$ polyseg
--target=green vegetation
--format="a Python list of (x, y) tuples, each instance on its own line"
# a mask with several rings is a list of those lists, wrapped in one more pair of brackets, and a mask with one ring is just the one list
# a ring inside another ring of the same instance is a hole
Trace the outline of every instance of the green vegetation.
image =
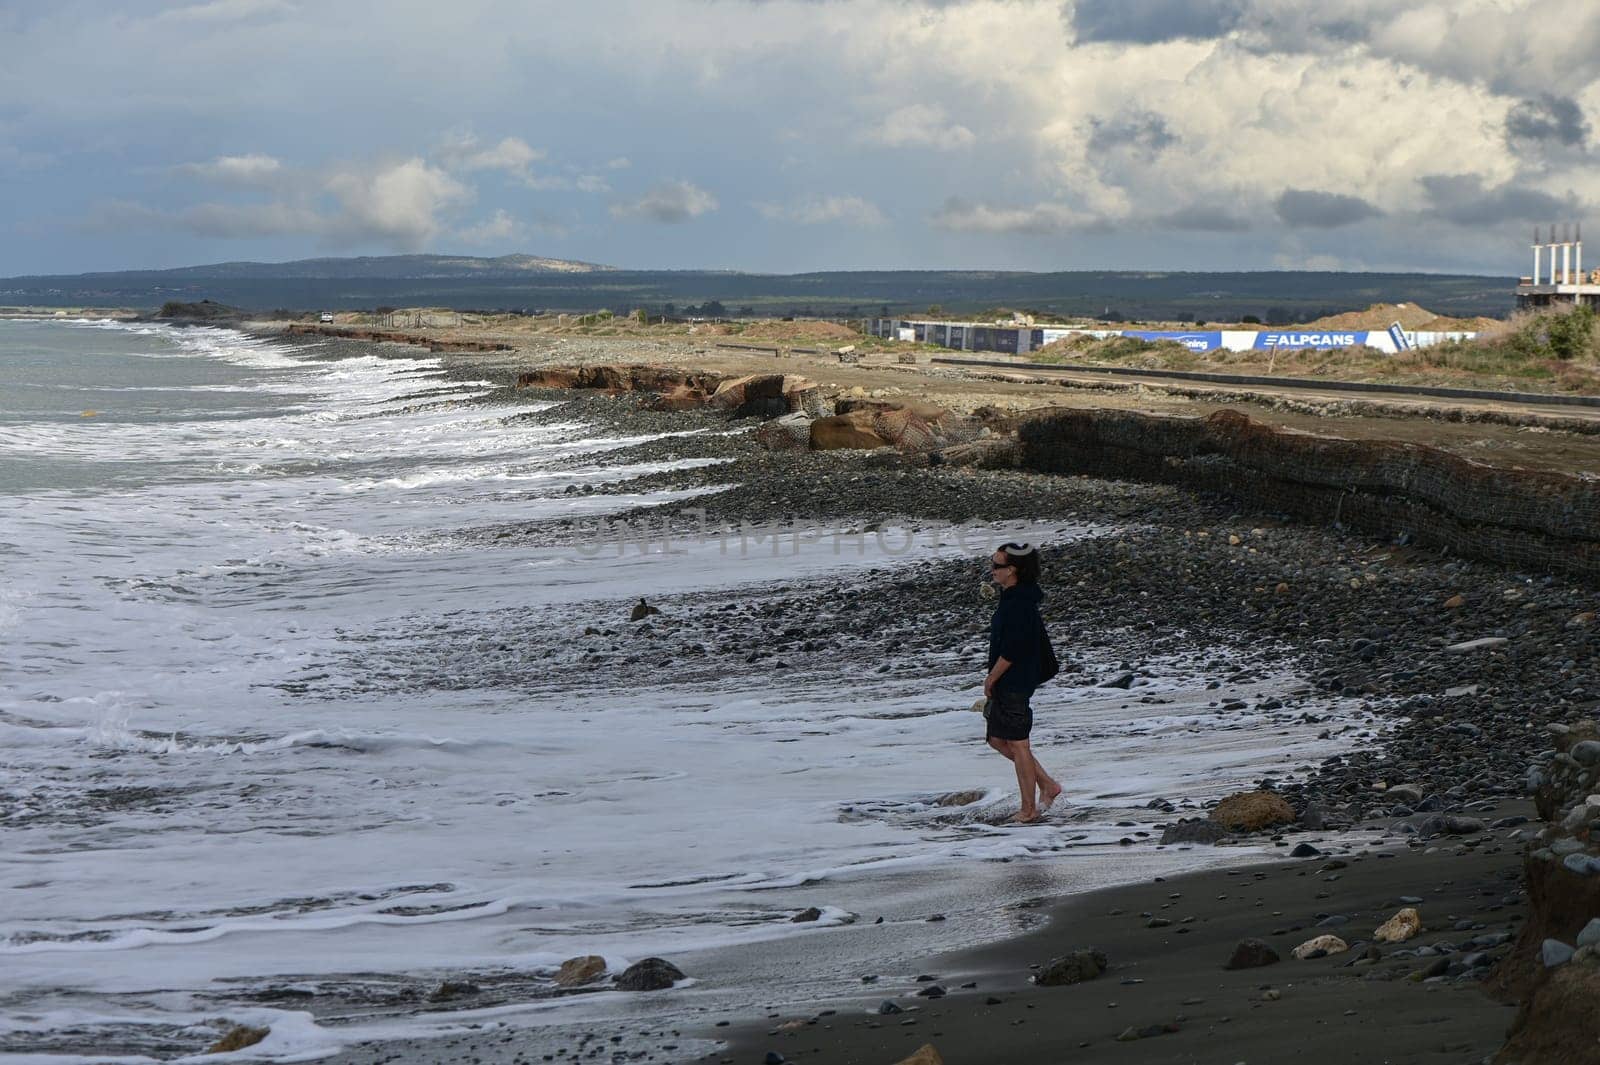
[(1426, 366), (1447, 368), (1478, 374), (1488, 374), (1537, 380), (1557, 380), (1568, 386), (1593, 379), (1600, 367), (1600, 334), (1594, 310), (1586, 306), (1515, 315), (1505, 331), (1467, 341), (1454, 341), (1409, 353), (1407, 359)]
[(1124, 366), (1131, 369), (1201, 370), (1258, 375), (1581, 393), (1600, 393), (1600, 316), (1588, 307), (1556, 309), (1516, 315), (1504, 328), (1470, 340), (1452, 341), (1393, 355), (1370, 348), (1296, 349), (1275, 352), (1218, 350), (1199, 355), (1173, 342), (1149, 342), (1129, 337), (1096, 338), (1085, 334), (1067, 338), (1029, 355), (1031, 361), (1046, 364), (1076, 363)]

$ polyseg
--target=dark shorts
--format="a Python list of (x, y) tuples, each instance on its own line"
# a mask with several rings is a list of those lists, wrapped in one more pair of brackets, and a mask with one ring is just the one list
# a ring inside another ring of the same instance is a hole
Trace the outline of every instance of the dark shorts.
[(998, 691), (991, 698), (987, 724), (986, 737), (1010, 740), (1028, 740), (1033, 722), (1032, 710), (1029, 702), (1030, 696), (1022, 693)]

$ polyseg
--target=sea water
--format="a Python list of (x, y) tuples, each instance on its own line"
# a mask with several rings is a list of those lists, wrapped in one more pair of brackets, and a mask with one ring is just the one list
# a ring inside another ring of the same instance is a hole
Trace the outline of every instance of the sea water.
[[(1002, 903), (1218, 860), (1198, 851), (1128, 853), (1122, 822), (1156, 796), (1206, 797), (1331, 749), (1316, 726), (1220, 715), (1177, 662), (1161, 705), (1130, 715), (1125, 691), (1042, 692), (1040, 747), (1059, 752), (1074, 814), (1044, 828), (1006, 828), (1009, 768), (983, 746), (960, 662), (920, 680), (801, 675), (777, 688), (760, 673), (732, 667), (714, 690), (664, 683), (603, 692), (523, 654), (517, 632), (616, 624), (634, 598), (835, 578), (868, 581), (908, 560), (881, 544), (742, 558), (710, 543), (684, 545), (670, 557), (592, 551), (593, 545), (499, 546), (482, 529), (680, 501), (682, 493), (630, 493), (624, 481), (668, 467), (607, 460), (637, 441), (560, 416), (523, 419), (485, 384), (446, 375), (438, 359), (308, 341), (297, 345), (220, 329), (80, 321), (0, 321), (0, 1059), (147, 1059), (201, 1046), (213, 1017), (271, 1025), (274, 1035), (251, 1053), (288, 1059), (330, 1053), (357, 1039), (438, 1035), (463, 1022), (535, 1024), (602, 1008), (613, 994), (555, 998), (549, 976), (563, 958), (598, 953), (615, 972), (635, 959), (773, 943), (778, 951), (845, 934), (865, 906), (880, 905), (920, 935), (923, 901), (973, 911), (939, 946), (1015, 931)], [(417, 993), (466, 972), (498, 990), (494, 1009), (431, 1007)], [(426, 640), (432, 665), (427, 683), (397, 683), (411, 639)], [(798, 926), (787, 919), (803, 904), (817, 904), (822, 920)], [(964, 787), (979, 792), (952, 810), (940, 797)], [(1064, 527), (1032, 530), (1040, 538), (1096, 534)], [(1262, 695), (1291, 684), (1287, 676), (1255, 686)], [(842, 961), (817, 979), (851, 979)], [(1196, 660), (1232, 653), (1197, 645)], [(588, 495), (569, 486), (623, 486)]]

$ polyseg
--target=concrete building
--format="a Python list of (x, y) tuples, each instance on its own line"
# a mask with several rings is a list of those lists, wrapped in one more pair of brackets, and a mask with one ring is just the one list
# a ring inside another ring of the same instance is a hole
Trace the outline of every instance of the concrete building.
[(1533, 245), (1533, 274), (1520, 278), (1516, 294), (1517, 309), (1533, 309), (1562, 304), (1585, 305), (1600, 308), (1600, 269), (1584, 272), (1581, 224), (1563, 224), (1558, 240), (1556, 224), (1550, 225), (1549, 240), (1541, 240), (1541, 228), (1535, 227)]

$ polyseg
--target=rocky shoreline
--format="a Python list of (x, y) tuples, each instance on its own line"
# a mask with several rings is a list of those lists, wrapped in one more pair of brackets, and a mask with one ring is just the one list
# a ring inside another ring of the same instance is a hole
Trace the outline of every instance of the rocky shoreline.
[[(1297, 864), (1199, 875), (1186, 897), (1246, 875), (1314, 889), (1315, 898), (1263, 902), (1272, 913), (1299, 917), (1241, 919), (1228, 906), (1210, 907), (1196, 921), (1215, 925), (1189, 961), (1154, 955), (1148, 960), (1202, 982), (1223, 963), (1235, 937), (1273, 939), (1289, 947), (1356, 920), (1364, 932), (1314, 964), (1330, 1010), (1308, 1003), (1297, 1021), (1332, 1041), (1310, 1061), (1346, 1061), (1339, 1039), (1373, 1026), (1361, 1009), (1332, 1010), (1340, 995), (1376, 986), (1384, 1009), (1441, 1012), (1470, 1037), (1397, 1052), (1389, 1061), (1488, 1060), (1505, 1028), (1479, 991), (1492, 972), (1502, 993), (1517, 984), (1504, 974), (1534, 964), (1517, 938), (1528, 896), (1516, 883), (1519, 853), (1536, 834), (1528, 819), (1529, 764), (1551, 764), (1551, 731), (1592, 713), (1600, 698), (1593, 588), (1576, 579), (1523, 574), (1329, 529), (1243, 513), (1230, 501), (1173, 488), (968, 467), (936, 466), (899, 452), (770, 451), (754, 445), (759, 420), (703, 410), (653, 411), (644, 396), (532, 390), (502, 393), (508, 406), (539, 398), (560, 406), (507, 416), (585, 421), (627, 434), (679, 433), (610, 452), (607, 464), (718, 460), (593, 487), (592, 492), (696, 490), (697, 523), (787, 525), (829, 522), (865, 530), (891, 522), (919, 525), (1044, 520), (1114, 526), (1117, 532), (1045, 548), (1046, 616), (1058, 643), (1075, 660), (1118, 663), (1115, 676), (1068, 674), (1067, 683), (1125, 682), (1133, 694), (1153, 660), (1204, 633), (1211, 639), (1289, 656), (1304, 679), (1302, 692), (1335, 693), (1385, 725), (1382, 741), (1330, 756), (1301, 775), (1257, 781), (1288, 804), (1295, 822), (1270, 826), (1261, 838), (1292, 849), (1298, 833), (1312, 850)], [(839, 643), (771, 631), (770, 620), (750, 611), (720, 627), (653, 623), (641, 642), (601, 633), (575, 652), (599, 667), (661, 679), (663, 669), (691, 683), (708, 656), (743, 646), (795, 670), (836, 668)], [(904, 669), (962, 652), (968, 634), (954, 620), (970, 613), (975, 570), (966, 559), (919, 563), (891, 588), (879, 588), (847, 629), (858, 654), (869, 658), (921, 631)], [(1130, 937), (1093, 911), (1107, 899), (1082, 897), (1061, 905), (1048, 931), (965, 959), (938, 959), (940, 970), (987, 973), (1018, 991), (1045, 954), (1073, 945), (1105, 948), (1115, 977), (1158, 923)], [(821, 1026), (841, 1034), (831, 1043), (798, 1049), (756, 1022), (707, 1060), (891, 1062), (916, 1046), (917, 1025), (828, 1023), (819, 1012), (786, 1030), (811, 1035)], [(1053, 1034), (992, 1019), (986, 977), (977, 988), (947, 987), (945, 1027), (963, 1032), (934, 1045), (1004, 1047), (1013, 1061), (1065, 1040), (1075, 1021)], [(1424, 946), (1384, 949), (1366, 931), (1430, 890), (1445, 894), (1448, 920), (1423, 906)], [(1267, 1053), (1302, 1037), (1273, 1018), (1262, 991), (1228, 1032)], [(589, 531), (569, 519), (474, 531), (475, 535), (535, 543), (567, 542)], [(1189, 1019), (1133, 1026), (1133, 1039), (1170, 1056)], [(483, 1041), (415, 1048), (420, 1060), (462, 1059), (492, 1052)], [(1163, 921), (1150, 889), (1128, 889), (1118, 908), (1144, 907), (1147, 922)], [(777, 611), (799, 631), (815, 627), (799, 596)], [(1216, 663), (1219, 701), (1249, 667)], [(1116, 989), (1121, 1006), (1154, 994), (1131, 976)], [(1182, 795), (1153, 811), (1153, 828), (1172, 828)], [(683, 516), (638, 509), (621, 520), (686, 523)], [(1381, 989), (1390, 980), (1423, 984), (1414, 1002)], [(1323, 842), (1338, 833), (1358, 833), (1373, 849)], [(1116, 1046), (1117, 1061), (1170, 1060)], [(1116, 1042), (1110, 1021), (1090, 1043)], [(450, 372), (473, 376), (470, 360)], [(1447, 999), (1425, 991), (1461, 988)]]

